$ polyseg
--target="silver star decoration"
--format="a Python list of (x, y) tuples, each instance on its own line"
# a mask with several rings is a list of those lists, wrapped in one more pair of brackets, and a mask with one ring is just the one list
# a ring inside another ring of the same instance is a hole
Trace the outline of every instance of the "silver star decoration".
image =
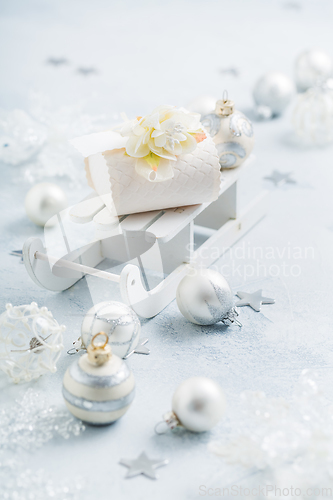
[(156, 475), (155, 470), (157, 468), (168, 464), (168, 460), (164, 459), (165, 460), (154, 460), (148, 458), (145, 452), (142, 452), (138, 458), (133, 460), (121, 459), (119, 463), (129, 468), (129, 469), (125, 477), (128, 478), (134, 477), (138, 475), (142, 474), (152, 479), (157, 479), (158, 476)]
[(79, 67), (77, 70), (77, 72), (85, 76), (86, 76), (93, 73), (97, 73), (97, 70), (95, 68), (91, 67)]
[(240, 307), (243, 306), (249, 306), (256, 311), (260, 312), (262, 304), (275, 304), (275, 299), (262, 296), (262, 291), (261, 289), (251, 293), (239, 291), (238, 290), (237, 295), (241, 300), (236, 303), (236, 306)]
[(150, 355), (150, 349), (145, 346), (149, 339), (147, 338), (143, 338), (145, 339), (139, 339), (139, 342), (135, 349), (130, 352), (129, 354), (124, 357), (124, 359), (128, 359), (131, 355), (135, 353), (140, 354)]
[(296, 184), (295, 180), (290, 178), (291, 174), (292, 175), (291, 171), (290, 173), (283, 173), (276, 170), (275, 170), (268, 176), (264, 177), (264, 179), (269, 180), (273, 182), (275, 186), (278, 186), (287, 183), (292, 184)]
[(53, 66), (58, 66), (63, 65), (68, 63), (67, 59), (63, 58), (57, 58), (51, 57), (45, 62), (48, 64), (55, 65)]
[(229, 67), (231, 68), (222, 68), (220, 69), (220, 73), (224, 75), (229, 75), (234, 77), (238, 77), (240, 73), (238, 69), (234, 67)]
[(22, 250), (14, 250), (10, 252), (10, 256), (11, 255), (15, 256), (20, 257), (20, 262), (23, 263), (23, 257)]

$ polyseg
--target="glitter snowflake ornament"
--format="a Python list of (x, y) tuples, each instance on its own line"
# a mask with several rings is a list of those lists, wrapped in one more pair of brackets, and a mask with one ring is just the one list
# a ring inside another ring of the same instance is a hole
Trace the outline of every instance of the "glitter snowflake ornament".
[(6, 304), (6, 310), (0, 317), (0, 369), (6, 373), (16, 383), (23, 381), (29, 381), (37, 378), (43, 374), (49, 372), (55, 373), (56, 369), (56, 364), (63, 348), (63, 332), (66, 327), (59, 324), (53, 317), (52, 313), (45, 307), (39, 308), (37, 303), (33, 302), (29, 305), (14, 306), (10, 304)]

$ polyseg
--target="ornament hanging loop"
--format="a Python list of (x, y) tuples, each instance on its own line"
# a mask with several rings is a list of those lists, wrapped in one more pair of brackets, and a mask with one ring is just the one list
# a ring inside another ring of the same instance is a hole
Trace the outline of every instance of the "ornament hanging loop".
[[(108, 343), (108, 335), (104, 332), (100, 332), (95, 334), (92, 339), (90, 344), (87, 349), (88, 357), (89, 362), (94, 365), (99, 366), (105, 363), (109, 360), (112, 355), (111, 347)], [(95, 344), (94, 342), (96, 338), (101, 335), (104, 335), (106, 340), (105, 340), (104, 344), (100, 343), (101, 344)]]
[(178, 418), (174, 412), (172, 411), (171, 411), (163, 415), (163, 420), (159, 422), (155, 425), (155, 433), (159, 435), (165, 434), (169, 429), (173, 430), (176, 427), (182, 426)]
[(216, 103), (215, 113), (220, 116), (223, 117), (227, 117), (234, 113), (234, 102), (228, 99), (228, 94), (227, 90), (223, 90), (223, 96), (222, 100), (218, 100)]
[[(95, 349), (104, 349), (108, 342), (108, 335), (104, 332), (100, 332), (96, 334), (95, 334), (92, 339), (91, 342), (91, 346)], [(101, 335), (103, 335), (105, 337), (105, 341), (104, 344), (95, 344), (94, 342), (96, 338), (100, 336)]]

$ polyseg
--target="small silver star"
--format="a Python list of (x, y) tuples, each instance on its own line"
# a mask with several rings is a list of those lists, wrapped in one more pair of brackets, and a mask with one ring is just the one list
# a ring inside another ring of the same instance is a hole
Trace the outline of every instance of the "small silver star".
[(245, 306), (249, 306), (253, 309), (258, 312), (261, 310), (261, 304), (275, 304), (275, 299), (262, 296), (262, 291), (261, 289), (251, 293), (239, 291), (238, 290), (237, 295), (241, 300), (236, 303), (237, 307)]
[(164, 459), (165, 460), (154, 460), (148, 458), (145, 452), (142, 452), (138, 458), (133, 460), (121, 459), (119, 463), (129, 468), (129, 469), (125, 477), (128, 478), (134, 477), (138, 475), (142, 474), (152, 479), (157, 479), (158, 476), (156, 475), (155, 470), (157, 468), (168, 464), (168, 460)]
[(220, 69), (220, 73), (224, 75), (229, 75), (234, 77), (238, 77), (240, 73), (238, 69), (234, 67), (228, 67), (226, 68), (222, 68)]
[(128, 359), (131, 355), (135, 353), (140, 354), (150, 355), (150, 349), (145, 346), (149, 339), (147, 338), (143, 338), (145, 339), (139, 339), (139, 342), (135, 349), (130, 352), (129, 354), (124, 357), (124, 359)]
[(79, 67), (77, 70), (77, 72), (85, 76), (86, 76), (90, 74), (97, 73), (97, 70), (95, 68), (91, 67)]
[(50, 64), (56, 66), (65, 65), (63, 64), (68, 64), (68, 63), (67, 59), (63, 58), (57, 58), (51, 57), (45, 62), (48, 64)]
[(296, 184), (295, 180), (290, 178), (291, 174), (292, 175), (291, 171), (290, 173), (283, 173), (276, 170), (275, 170), (268, 176), (264, 177), (264, 179), (272, 181), (275, 185), (276, 186), (281, 185), (287, 183), (292, 184)]

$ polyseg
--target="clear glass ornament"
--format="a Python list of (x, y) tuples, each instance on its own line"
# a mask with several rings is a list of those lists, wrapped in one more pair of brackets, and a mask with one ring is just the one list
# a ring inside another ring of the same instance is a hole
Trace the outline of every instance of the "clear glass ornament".
[(0, 111), (0, 161), (10, 165), (16, 166), (29, 160), (40, 151), (46, 139), (46, 130), (44, 126), (34, 120), (23, 110), (16, 109), (11, 111)]
[(333, 407), (329, 404), (318, 383), (318, 374), (309, 370), (304, 370), (301, 375), (292, 395), (289, 399), (281, 398), (270, 398), (260, 391), (243, 393), (235, 414), (237, 432), (230, 440), (223, 443), (212, 442), (209, 447), (214, 453), (224, 457), (230, 463), (235, 463), (250, 467), (254, 467), (270, 474), (271, 484), (282, 484), (286, 478), (285, 471), (288, 470), (288, 484), (300, 485), (305, 491), (306, 487), (315, 487), (322, 484), (333, 487)]
[(321, 84), (309, 89), (304, 93), (299, 95), (293, 115), (293, 123), (297, 136), (307, 145), (315, 144), (322, 145), (333, 141), (333, 91), (329, 81)]
[(0, 317), (0, 369), (13, 379), (15, 383), (23, 381), (29, 381), (36, 378), (49, 371), (54, 373), (56, 370), (56, 364), (63, 348), (63, 332), (66, 327), (59, 324), (53, 317), (52, 313), (45, 307), (39, 308), (35, 301), (29, 305), (13, 306), (10, 304), (6, 304), (6, 310)]
[(82, 480), (77, 478), (65, 481), (55, 483), (51, 476), (45, 471), (41, 469), (36, 471), (24, 467), (21, 463), (14, 459), (5, 459), (0, 461), (0, 498), (3, 500), (46, 500), (50, 499), (55, 500), (82, 500), (82, 493), (83, 487)]

